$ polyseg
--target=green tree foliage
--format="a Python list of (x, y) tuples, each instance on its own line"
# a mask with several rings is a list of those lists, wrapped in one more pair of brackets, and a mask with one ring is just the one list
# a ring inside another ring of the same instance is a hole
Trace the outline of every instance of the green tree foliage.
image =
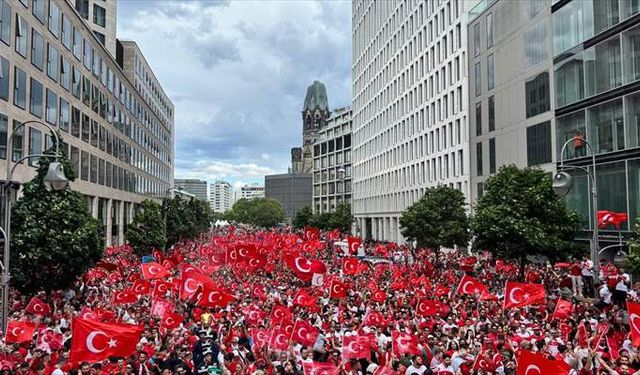
[(173, 199), (164, 199), (162, 206), (163, 211), (166, 216), (166, 228), (167, 246), (171, 246), (183, 239), (192, 238), (205, 231), (209, 228), (213, 215), (209, 204), (205, 201), (193, 198), (185, 199), (180, 195), (176, 195)]
[(301, 208), (301, 209), (297, 211), (292, 221), (292, 223), (293, 227), (298, 228), (303, 228), (306, 226), (308, 226), (311, 219), (313, 215), (311, 208), (308, 206), (306, 206)]
[(527, 255), (540, 254), (548, 257), (552, 261), (565, 258), (575, 253), (576, 249), (573, 239), (579, 225), (578, 215), (566, 208), (564, 200), (556, 195), (552, 188), (552, 181), (543, 170), (529, 168), (521, 169), (512, 165), (502, 167), (497, 174), (487, 179), (484, 185), (484, 194), (477, 202), (474, 216), (471, 221), (471, 229), (475, 237), (473, 247), (479, 250), (487, 250), (498, 257), (519, 261), (521, 277), (523, 277)]
[(247, 199), (243, 198), (235, 202), (231, 210), (225, 213), (225, 218), (239, 223), (250, 224), (259, 227), (272, 227), (283, 222), (285, 215), (281, 204), (275, 200), (267, 198), (263, 198)]
[[(87, 270), (103, 255), (102, 225), (91, 214), (87, 208), (84, 196), (68, 187), (61, 191), (48, 191), (43, 183), (49, 164), (54, 159), (44, 156), (39, 163), (37, 175), (23, 186), (23, 196), (13, 205), (11, 228), (11, 256), (10, 271), (12, 275), (12, 286), (24, 293), (33, 293), (40, 290), (49, 291), (66, 287)], [(65, 174), (70, 181), (75, 180), (75, 175), (71, 164), (65, 154), (61, 161)]]
[(155, 249), (161, 249), (165, 246), (166, 239), (164, 231), (164, 218), (159, 204), (152, 200), (146, 199), (141, 203), (139, 212), (134, 217), (132, 222), (129, 226), (128, 230), (126, 234), (127, 239), (132, 246), (135, 252), (139, 255), (146, 255), (151, 253)]
[(408, 208), (402, 215), (400, 219), (401, 231), (404, 237), (412, 241), (416, 241), (418, 247), (430, 248), (435, 251), (437, 257), (441, 247), (467, 246), (470, 239), (469, 226), (469, 221), (464, 208), (465, 200), (463, 193), (458, 190), (444, 186), (427, 189), (424, 196)]
[(328, 230), (330, 229), (330, 225), (332, 214), (328, 212), (325, 212), (321, 213), (317, 213), (312, 216), (309, 222), (309, 226), (315, 227), (321, 230)]
[(628, 249), (629, 253), (627, 259), (627, 265), (635, 275), (640, 274), (640, 217), (637, 217), (634, 223), (632, 239), (628, 243)]
[(349, 233), (354, 219), (351, 210), (350, 205), (344, 202), (340, 202), (337, 206), (335, 210), (331, 214), (329, 221), (329, 230), (335, 229), (339, 229), (343, 233)]

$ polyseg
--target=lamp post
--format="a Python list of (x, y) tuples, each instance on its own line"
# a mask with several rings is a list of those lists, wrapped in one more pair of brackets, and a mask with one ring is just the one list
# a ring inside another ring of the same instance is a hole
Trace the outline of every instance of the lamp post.
[(345, 183), (346, 169), (345, 171), (344, 167), (340, 167), (337, 171), (337, 176), (340, 181), (341, 179), (342, 185), (341, 196), (341, 200), (344, 204), (345, 198), (345, 187), (346, 189)]
[[(17, 166), (23, 161), (32, 158), (47, 156), (55, 157), (55, 161), (50, 162), (47, 173), (44, 178), (43, 182), (47, 190), (54, 190), (59, 191), (65, 189), (69, 182), (64, 173), (63, 167), (61, 163), (57, 161), (60, 156), (59, 149), (59, 138), (55, 130), (50, 125), (37, 121), (28, 121), (22, 123), (13, 130), (7, 139), (7, 154), (6, 179), (2, 187), (2, 193), (4, 200), (4, 229), (1, 234), (4, 236), (4, 248), (2, 264), (0, 265), (2, 269), (2, 275), (1, 279), (2, 287), (2, 316), (1, 323), (3, 332), (6, 332), (9, 318), (10, 261), (11, 221), (11, 191), (14, 186), (12, 179), (13, 174)], [(29, 154), (19, 159), (11, 167), (12, 154), (13, 138), (18, 130), (31, 123), (38, 124), (47, 127), (51, 132), (55, 139), (55, 154)]]
[[(591, 182), (591, 196), (592, 200), (594, 225), (592, 241), (591, 258), (593, 264), (594, 280), (597, 281), (599, 277), (599, 257), (598, 228), (597, 211), (598, 213), (597, 195), (596, 162), (595, 153), (590, 143), (580, 136), (576, 136), (568, 140), (563, 144), (560, 155), (560, 165), (558, 171), (554, 177), (553, 182), (553, 188), (556, 194), (563, 196), (567, 195), (571, 189), (573, 184), (573, 177), (565, 170), (580, 170), (586, 173)], [(564, 154), (567, 146), (572, 143), (576, 144), (581, 143), (588, 147), (592, 157), (592, 173), (588, 168), (577, 166), (568, 166), (564, 165)]]
[[(165, 199), (172, 199), (173, 197), (173, 193), (176, 193), (193, 198), (196, 196), (178, 187), (172, 186), (174, 187), (169, 187), (166, 191), (165, 195)], [(167, 238), (167, 211), (168, 207), (164, 207), (164, 228), (165, 242), (163, 250), (166, 251), (166, 245), (168, 241)]]

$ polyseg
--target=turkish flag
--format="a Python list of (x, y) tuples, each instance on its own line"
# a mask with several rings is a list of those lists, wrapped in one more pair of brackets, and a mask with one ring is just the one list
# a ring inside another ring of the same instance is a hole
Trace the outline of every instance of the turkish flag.
[(300, 279), (304, 281), (309, 281), (313, 278), (313, 274), (322, 274), (326, 273), (327, 269), (323, 262), (319, 260), (314, 260), (312, 261), (306, 258), (300, 257), (285, 256), (285, 261), (287, 264)]
[(247, 259), (247, 263), (249, 267), (250, 270), (256, 272), (254, 271), (260, 270), (267, 266), (268, 261), (266, 257), (262, 255), (254, 255), (256, 256)]
[(253, 338), (254, 346), (253, 350), (260, 349), (268, 345), (270, 340), (271, 332), (267, 329), (260, 329), (254, 328), (249, 330), (249, 335)]
[(326, 233), (326, 239), (330, 241), (337, 241), (340, 237), (340, 233), (339, 229), (333, 229), (335, 230)]
[(117, 264), (108, 262), (103, 260), (101, 260), (96, 263), (95, 267), (100, 268), (102, 268), (108, 271), (113, 271), (119, 268), (119, 267)]
[(134, 281), (132, 288), (131, 288), (135, 293), (139, 295), (148, 294), (150, 290), (151, 286), (151, 282), (141, 279)]
[(339, 370), (333, 363), (327, 362), (314, 362), (308, 363), (303, 361), (303, 375), (338, 375)]
[(271, 335), (269, 342), (269, 347), (272, 351), (273, 349), (277, 350), (287, 350), (289, 346), (289, 341), (288, 336), (285, 329), (279, 327), (272, 330)]
[(62, 341), (64, 336), (60, 333), (56, 333), (52, 328), (42, 328), (38, 330), (36, 345), (37, 348), (41, 348), (47, 351), (57, 350), (61, 349), (63, 345)]
[(196, 272), (185, 272), (182, 276), (181, 286), (180, 291), (180, 298), (183, 300), (189, 300), (198, 294), (198, 290), (203, 291), (203, 290), (207, 284), (210, 290), (211, 289), (215, 288), (213, 281), (208, 277), (203, 274)]
[(388, 326), (389, 322), (380, 312), (373, 310), (369, 310), (366, 314), (365, 312), (364, 320), (364, 324), (367, 326), (372, 326), (382, 328)]
[(416, 308), (416, 314), (422, 316), (433, 316), (441, 312), (442, 308), (442, 303), (432, 300), (424, 298), (418, 301)]
[(165, 298), (168, 291), (170, 293), (173, 288), (173, 283), (159, 280), (156, 280), (154, 283), (152, 293), (151, 292), (152, 297), (157, 298)]
[(316, 298), (310, 294), (304, 289), (300, 289), (296, 295), (293, 300), (293, 304), (296, 305), (304, 307), (311, 307), (315, 305), (316, 303)]
[(150, 310), (151, 315), (157, 316), (160, 317), (164, 316), (166, 312), (173, 310), (174, 306), (174, 304), (170, 302), (162, 300), (154, 300), (152, 304), (151, 311)]
[(238, 243), (235, 247), (237, 253), (237, 257), (238, 261), (247, 261), (251, 258), (253, 258), (259, 255), (255, 243)]
[(84, 306), (80, 312), (79, 311), (78, 317), (85, 320), (100, 320), (97, 314), (92, 311), (88, 306)]
[(376, 289), (371, 291), (371, 300), (375, 302), (382, 303), (386, 300), (387, 296), (385, 292), (381, 290), (376, 288)]
[(343, 339), (342, 356), (346, 359), (360, 359), (364, 358), (370, 360), (371, 356), (371, 352), (369, 346), (369, 338), (355, 335), (351, 336), (344, 336)]
[(224, 307), (235, 300), (234, 296), (222, 289), (216, 287), (209, 284), (204, 284), (202, 291), (202, 297), (198, 300), (197, 305), (204, 307)]
[(271, 312), (271, 316), (270, 318), (272, 326), (281, 324), (284, 321), (290, 321), (292, 318), (292, 314), (288, 307), (281, 305), (277, 305), (272, 308)]
[(401, 356), (405, 354), (414, 355), (420, 355), (421, 353), (418, 347), (418, 340), (417, 336), (410, 334), (397, 331), (393, 330), (392, 333), (392, 345), (393, 351), (397, 356)]
[(343, 260), (342, 268), (344, 276), (345, 275), (354, 275), (358, 274), (359, 268), (359, 260), (355, 257), (344, 257)]
[(498, 301), (498, 297), (497, 296), (492, 294), (487, 291), (485, 291), (481, 294), (480, 299), (480, 301)]
[(69, 363), (78, 363), (83, 361), (96, 362), (106, 359), (111, 356), (126, 357), (135, 352), (143, 327), (129, 324), (111, 324), (85, 320), (75, 318), (72, 323), (72, 330), (73, 334), (71, 344)]
[(506, 281), (504, 308), (521, 307), (532, 305), (546, 304), (546, 292), (543, 285), (541, 284), (521, 283), (513, 281)]
[(301, 344), (305, 346), (310, 346), (314, 345), (319, 335), (319, 330), (308, 322), (301, 320), (296, 320), (293, 328), (293, 332), (291, 338), (292, 340)]
[(361, 245), (362, 241), (360, 238), (356, 237), (349, 236), (347, 239), (348, 244), (349, 254), (357, 254), (358, 250)]
[(462, 278), (460, 282), (456, 291), (456, 294), (468, 294), (473, 295), (477, 294), (481, 295), (489, 289), (483, 284), (483, 283), (476, 279), (466, 274)]
[(143, 277), (149, 280), (154, 279), (159, 279), (164, 278), (171, 275), (160, 263), (154, 262), (141, 263), (141, 269)]
[(26, 308), (26, 312), (31, 313), (29, 314), (40, 315), (45, 316), (50, 314), (51, 313), (51, 309), (49, 305), (45, 303), (37, 297), (33, 297), (29, 303)]
[(636, 347), (640, 346), (640, 303), (633, 302), (628, 300), (627, 303), (628, 318), (628, 322), (630, 327), (631, 335), (631, 339), (634, 346)]
[(5, 343), (18, 343), (27, 342), (31, 341), (36, 330), (36, 323), (31, 322), (27, 322), (17, 321), (12, 320), (8, 322), (7, 331), (5, 337)]
[(170, 311), (166, 311), (162, 317), (161, 324), (161, 328), (172, 329), (179, 327), (183, 320), (183, 316)]
[(192, 264), (186, 263), (184, 263), (181, 268), (181, 275), (185, 275), (187, 273), (192, 272), (196, 272), (202, 274), (204, 274), (203, 270), (196, 266)]
[(330, 297), (332, 298), (339, 299), (347, 297), (348, 293), (348, 287), (346, 284), (339, 280), (334, 278), (331, 282), (330, 289)]
[(304, 232), (304, 239), (308, 241), (313, 240), (319, 240), (320, 236), (319, 235), (320, 233), (318, 228), (310, 227), (305, 227)]
[(573, 304), (570, 302), (565, 300), (559, 299), (554, 310), (552, 317), (552, 319), (557, 319), (561, 320), (568, 319), (571, 315), (573, 311)]
[(571, 368), (567, 363), (561, 360), (552, 360), (548, 359), (543, 355), (538, 353), (534, 353), (526, 350), (522, 350), (518, 358), (517, 365), (516, 375), (543, 375), (550, 374), (559, 375), (568, 374)]
[(496, 368), (494, 361), (488, 357), (485, 351), (481, 351), (476, 357), (471, 370), (481, 370), (485, 372), (493, 372)]
[(618, 213), (606, 210), (599, 210), (597, 214), (598, 227), (602, 229), (610, 225), (614, 225), (618, 230), (622, 223), (628, 220), (628, 217), (626, 213)]
[(113, 299), (112, 303), (115, 305), (120, 304), (124, 304), (133, 303), (137, 302), (138, 297), (137, 294), (132, 290), (129, 289), (125, 290), (115, 291), (113, 294)]
[(254, 325), (258, 325), (268, 315), (258, 307), (254, 305), (247, 308), (243, 310), (245, 321), (250, 326)]

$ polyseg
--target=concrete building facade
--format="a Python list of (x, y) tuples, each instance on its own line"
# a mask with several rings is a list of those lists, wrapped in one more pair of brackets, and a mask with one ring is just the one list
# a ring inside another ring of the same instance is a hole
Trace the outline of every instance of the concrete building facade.
[(313, 147), (313, 213), (333, 212), (338, 203), (343, 202), (351, 203), (351, 182), (352, 178), (351, 153), (351, 139), (352, 113), (350, 108), (342, 108), (334, 111), (324, 127), (320, 129)]
[(245, 185), (240, 188), (239, 199), (250, 199), (261, 198), (265, 197), (265, 187), (257, 185)]
[(208, 183), (206, 181), (195, 179), (174, 179), (174, 187), (183, 189), (192, 194), (198, 199), (206, 201), (209, 201), (208, 187)]
[[(116, 46), (117, 40), (116, 36), (117, 14), (117, 0), (66, 0), (73, 5), (80, 16), (84, 19), (91, 29), (96, 37), (112, 56), (116, 57)], [(35, 1), (39, 2), (40, 0)]]
[[(76, 10), (75, 3), (65, 0), (8, 1), (0, 0), (0, 136), (0, 168), (5, 168), (9, 154), (12, 163), (28, 154), (39, 154), (52, 144), (46, 127), (33, 121), (45, 123), (55, 128), (63, 139), (63, 147), (73, 164), (77, 178), (70, 186), (87, 197), (87, 205), (94, 216), (102, 222), (107, 245), (124, 243), (124, 227), (132, 220), (136, 203), (147, 197), (164, 197), (173, 182), (173, 104), (167, 103), (168, 117), (162, 118), (155, 114), (161, 110), (145, 100), (136, 89), (133, 79), (126, 74), (116, 55), (106, 48), (94, 33), (94, 29), (88, 20)], [(17, 166), (13, 179), (20, 182), (28, 181), (35, 175), (35, 159)], [(107, 5), (113, 12), (113, 24), (105, 21), (105, 33), (115, 33), (115, 6)], [(7, 139), (14, 129), (28, 122), (12, 139), (12, 146), (9, 150)], [(94, 1), (98, 4), (115, 2)]]
[(298, 210), (304, 207), (310, 207), (312, 203), (312, 174), (301, 174), (287, 173), (285, 174), (269, 175), (265, 176), (265, 197), (277, 200), (281, 203), (285, 212), (285, 219), (287, 224), (291, 224), (293, 218)]
[(362, 238), (403, 242), (399, 227), (399, 217), (407, 207), (421, 198), (426, 188), (444, 184), (460, 190), (468, 197), (469, 183), (467, 105), (466, 36), (467, 12), (474, 2), (465, 0), (417, 1), (413, 0), (391, 1), (355, 0), (352, 5), (353, 69), (353, 213), (357, 221), (356, 227)]
[(233, 205), (233, 193), (231, 184), (225, 181), (216, 181), (210, 185), (210, 189), (209, 196), (210, 205), (213, 211), (219, 213), (223, 213), (231, 209)]

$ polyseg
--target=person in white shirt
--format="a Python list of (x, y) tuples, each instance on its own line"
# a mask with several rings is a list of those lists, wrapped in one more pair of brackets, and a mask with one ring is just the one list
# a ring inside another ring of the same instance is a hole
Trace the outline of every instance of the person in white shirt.
[(625, 273), (623, 268), (620, 268), (619, 272), (618, 279), (612, 298), (613, 303), (624, 309), (626, 306), (626, 301), (628, 289), (630, 282), (630, 277), (628, 273)]
[(412, 360), (412, 365), (408, 367), (405, 373), (405, 375), (411, 375), (415, 373), (422, 375), (427, 369), (428, 368), (424, 365), (422, 356), (415, 355)]
[(605, 284), (601, 284), (598, 290), (599, 301), (594, 305), (598, 308), (602, 309), (606, 307), (611, 306), (611, 301), (612, 295), (610, 291), (608, 286)]

